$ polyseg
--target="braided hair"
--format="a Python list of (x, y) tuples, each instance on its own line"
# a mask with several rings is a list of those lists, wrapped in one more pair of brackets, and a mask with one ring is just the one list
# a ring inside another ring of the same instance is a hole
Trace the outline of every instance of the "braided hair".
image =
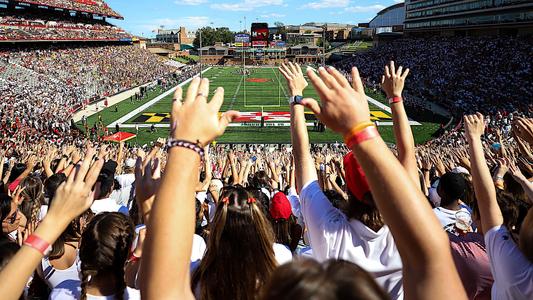
[(85, 230), (82, 235), (79, 254), (81, 262), (81, 300), (87, 300), (86, 290), (92, 279), (100, 276), (111, 275), (115, 278), (116, 285), (115, 289), (116, 293), (116, 299), (122, 300), (124, 291), (126, 284), (124, 278), (124, 267), (130, 251), (134, 234), (134, 227), (132, 222), (129, 217), (119, 213), (113, 212), (111, 213), (103, 213), (94, 217)]
[(44, 203), (43, 183), (40, 178), (34, 176), (30, 176), (23, 179), (20, 184), (21, 188), (23, 188), (21, 195), (24, 199), (21, 205), (21, 212), (24, 214), (28, 221), (28, 223), (38, 221), (38, 219), (41, 207)]

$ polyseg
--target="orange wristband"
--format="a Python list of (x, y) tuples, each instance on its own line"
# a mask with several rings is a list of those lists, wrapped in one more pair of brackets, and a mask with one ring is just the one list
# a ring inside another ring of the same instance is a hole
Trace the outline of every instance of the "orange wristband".
[(360, 131), (354, 134), (350, 137), (344, 140), (346, 144), (350, 149), (354, 146), (359, 144), (363, 142), (374, 138), (379, 136), (379, 132), (375, 126), (370, 126), (372, 127), (367, 127)]
[(348, 133), (344, 135), (344, 139), (345, 141), (349, 139), (351, 137), (364, 129), (375, 125), (373, 122), (369, 121), (370, 122), (366, 122), (360, 123), (353, 127)]

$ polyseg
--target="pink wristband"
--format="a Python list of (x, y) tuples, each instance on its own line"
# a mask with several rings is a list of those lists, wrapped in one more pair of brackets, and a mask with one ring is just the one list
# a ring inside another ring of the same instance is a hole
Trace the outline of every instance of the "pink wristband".
[(45, 256), (51, 251), (51, 246), (50, 244), (39, 237), (33, 234), (32, 234), (24, 241), (24, 245), (31, 247), (37, 250)]
[(394, 97), (387, 99), (389, 100), (389, 104), (391, 104), (398, 103), (403, 101), (403, 98), (401, 97)]
[(347, 145), (350, 149), (354, 146), (359, 144), (370, 139), (372, 139), (379, 136), (379, 132), (375, 126), (371, 126), (366, 128), (355, 134), (345, 141)]

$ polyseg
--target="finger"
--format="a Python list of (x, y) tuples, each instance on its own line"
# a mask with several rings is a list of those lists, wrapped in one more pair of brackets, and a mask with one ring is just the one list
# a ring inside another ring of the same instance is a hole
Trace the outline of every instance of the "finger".
[(302, 104), (306, 107), (310, 109), (317, 117), (320, 116), (321, 112), (321, 107), (318, 102), (314, 99), (310, 98), (306, 98), (302, 100)]
[(390, 74), (392, 75), (396, 74), (396, 69), (394, 61), (390, 61)]
[(288, 75), (288, 78), (291, 78), (293, 74), (292, 73), (292, 72), (287, 64), (282, 64), (281, 68), (282, 68), (284, 72)]
[(293, 75), (294, 73), (294, 75), (298, 73), (298, 71), (295, 65), (291, 62), (289, 62), (290, 69), (292, 73)]
[(75, 182), (82, 182), (85, 178), (86, 175), (89, 170), (90, 164), (92, 163), (92, 159), (95, 153), (94, 149), (92, 148), (91, 148), (87, 150), (86, 156), (81, 165), (76, 175)]
[(328, 73), (332, 75), (339, 85), (343, 87), (350, 87), (350, 85), (347, 79), (337, 70), (333, 67), (332, 66), (327, 69)]
[(280, 66), (279, 70), (282, 75), (283, 75), (286, 80), (289, 80), (290, 78), (289, 74), (282, 68)]
[(403, 66), (399, 66), (398, 70), (396, 71), (396, 75), (399, 77), (401, 77), (403, 69)]
[(410, 70), (408, 67), (403, 73), (401, 76), (404, 80), (408, 75), (410, 71)]
[(150, 176), (152, 173), (152, 164), (154, 160), (151, 156), (150, 158), (147, 162), (144, 167), (144, 171), (143, 176)]
[(219, 134), (225, 133), (224, 132), (229, 124), (235, 119), (240, 117), (240, 112), (232, 110), (225, 112), (221, 117), (219, 121)]
[(385, 75), (382, 75), (381, 80), (381, 85), (383, 85), (385, 81)]
[(151, 176), (152, 176), (153, 179), (157, 179), (161, 177), (160, 159), (159, 158), (155, 158), (153, 163)]
[[(177, 127), (178, 123), (178, 115), (180, 110), (182, 106), (182, 102), (178, 100), (174, 100), (172, 103), (171, 112), (171, 125), (170, 123), (171, 128), (171, 132), (174, 132)], [(181, 88), (177, 88), (180, 90), (180, 94), (182, 94), (182, 92)]]
[(364, 87), (358, 70), (355, 66), (351, 71), (352, 77), (352, 86), (355, 91), (359, 93), (365, 92), (364, 91)]
[(215, 92), (209, 104), (214, 112), (219, 112), (224, 100), (224, 90), (222, 87), (218, 87)]
[(181, 103), (183, 95), (183, 91), (181, 87), (177, 87), (175, 91), (174, 92), (172, 100), (175, 101), (179, 102)]
[(301, 68), (299, 64), (297, 63), (295, 63), (295, 65), (297, 69), (298, 74), (302, 74), (303, 75), (302, 69)]
[(208, 97), (209, 93), (209, 79), (205, 78), (203, 78), (198, 89), (198, 93), (196, 97), (196, 101), (200, 101), (207, 102)]
[(143, 177), (142, 176), (142, 159), (139, 157), (136, 159), (135, 172), (136, 181)]
[(187, 90), (187, 94), (184, 104), (190, 103), (194, 101), (198, 93), (198, 89), (201, 81), (199, 77), (196, 77), (191, 81)]
[(318, 69), (320, 77), (326, 85), (327, 87), (331, 89), (335, 89), (339, 86), (335, 79), (328, 73), (324, 67), (321, 67)]
[(95, 184), (97, 180), (101, 170), (104, 164), (104, 160), (100, 159), (93, 164), (93, 165), (88, 172), (85, 178), (85, 187), (89, 189), (93, 189), (92, 188)]
[(389, 78), (391, 77), (391, 73), (390, 73), (388, 65), (386, 65), (385, 68), (385, 75), (388, 79)]
[(330, 94), (330, 90), (322, 80), (312, 69), (308, 68), (307, 70), (307, 74), (317, 92), (322, 100), (326, 100), (326, 95)]

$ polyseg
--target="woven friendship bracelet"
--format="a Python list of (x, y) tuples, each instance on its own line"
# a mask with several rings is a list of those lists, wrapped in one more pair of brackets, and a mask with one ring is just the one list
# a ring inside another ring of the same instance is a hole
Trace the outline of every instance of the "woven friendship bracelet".
[(203, 161), (205, 154), (204, 149), (200, 145), (199, 140), (195, 143), (183, 140), (179, 140), (173, 139), (172, 138), (168, 140), (167, 145), (168, 150), (169, 150), (174, 147), (179, 147), (189, 149), (196, 152), (201, 158)]

